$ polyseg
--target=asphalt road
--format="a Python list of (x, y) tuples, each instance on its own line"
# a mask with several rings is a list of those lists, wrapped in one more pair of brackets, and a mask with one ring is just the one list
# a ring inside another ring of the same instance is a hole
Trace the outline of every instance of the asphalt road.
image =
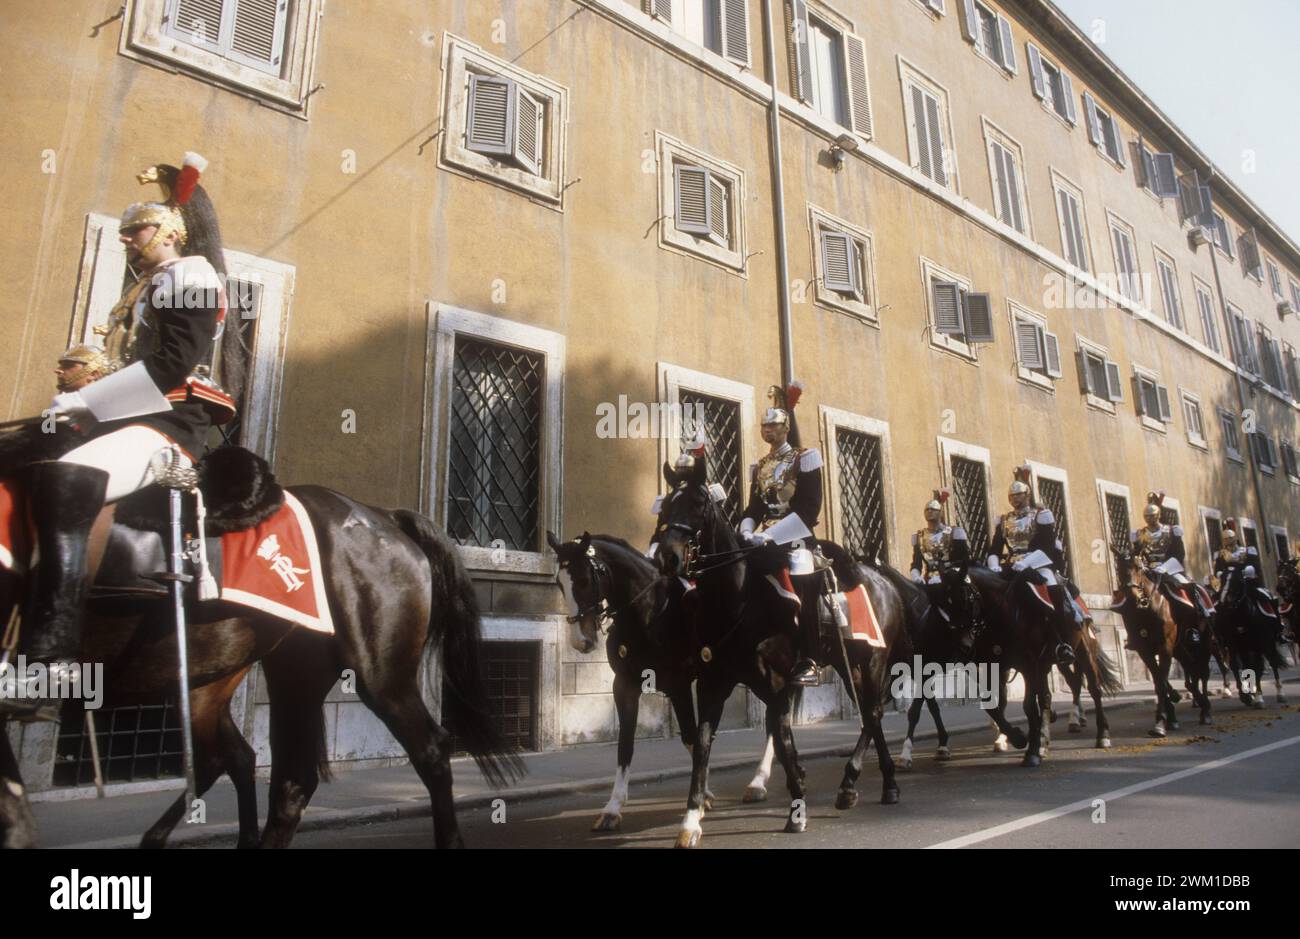
[[(899, 773), (902, 801), (892, 806), (879, 805), (880, 777), (872, 752), (859, 782), (860, 803), (850, 811), (833, 808), (844, 760), (830, 758), (807, 761), (808, 829), (802, 834), (783, 834), (788, 798), (779, 766), (775, 769), (767, 803), (746, 805), (739, 800), (752, 771), (739, 768), (710, 774), (717, 804), (704, 818), (702, 848), (859, 848), (863, 847), (1112, 848), (1300, 847), (1300, 706), (1271, 704), (1263, 710), (1247, 710), (1237, 701), (1214, 700), (1215, 726), (1203, 728), (1181, 708), (1182, 730), (1159, 742), (1146, 737), (1154, 707), (1132, 706), (1109, 712), (1114, 748), (1095, 750), (1091, 724), (1082, 734), (1068, 735), (1060, 718), (1049, 757), (1039, 769), (1022, 768), (1018, 751), (994, 755), (987, 729), (952, 736), (952, 761), (936, 762), (933, 739), (917, 745), (913, 770)], [(673, 846), (684, 809), (687, 781), (678, 779), (632, 787), (619, 832), (595, 834), (588, 831), (607, 794), (583, 793), (505, 804), (505, 821), (494, 823), (490, 807), (460, 813), (466, 844), (481, 848), (663, 848)], [(300, 833), (293, 844), (299, 848), (431, 848), (431, 823), (427, 818)]]

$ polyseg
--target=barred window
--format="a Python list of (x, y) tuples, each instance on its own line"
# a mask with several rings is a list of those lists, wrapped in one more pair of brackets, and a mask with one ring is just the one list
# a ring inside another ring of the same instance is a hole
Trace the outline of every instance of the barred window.
[(854, 557), (870, 560), (877, 558), (888, 560), (881, 437), (841, 427), (836, 429), (836, 437), (842, 544)]
[[(742, 460), (740, 426), (740, 406), (738, 402), (682, 389), (678, 397), (683, 413), (703, 414), (703, 428), (706, 441), (707, 467), (709, 481), (719, 483), (727, 494), (722, 510), (734, 529), (739, 524), (744, 506)], [(681, 444), (684, 451), (695, 443), (684, 435)]]
[(957, 456), (951, 456), (951, 475), (956, 503), (956, 520), (967, 532), (972, 558), (981, 559), (987, 558), (989, 542), (989, 522), (986, 495), (986, 469), (983, 463)]
[(1180, 518), (1179, 511), (1174, 508), (1162, 505), (1160, 515), (1160, 521), (1161, 525), (1176, 526), (1180, 524)]
[(1131, 537), (1131, 530), (1128, 501), (1125, 496), (1107, 493), (1105, 497), (1108, 530), (1112, 545), (1129, 545)]
[(507, 549), (527, 551), (540, 550), (539, 523), (541, 492), (541, 438), (545, 356), (537, 353), (457, 335), (455, 343), (452, 389), (447, 516), (447, 532), (461, 544), (488, 547), (499, 538)]
[(1057, 539), (1062, 543), (1066, 560), (1066, 575), (1070, 580), (1074, 580), (1074, 569), (1070, 538), (1070, 527), (1068, 518), (1064, 483), (1058, 480), (1041, 477), (1038, 481), (1038, 490), (1040, 501), (1044, 507), (1051, 511), (1055, 519)]
[(1220, 519), (1213, 516), (1206, 515), (1204, 519), (1208, 546), (1212, 557), (1222, 549), (1222, 529)]

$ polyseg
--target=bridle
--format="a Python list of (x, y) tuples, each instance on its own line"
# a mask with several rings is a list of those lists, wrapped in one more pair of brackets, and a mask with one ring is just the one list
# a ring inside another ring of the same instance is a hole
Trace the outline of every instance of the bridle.
[[(708, 554), (702, 553), (700, 543), (704, 530), (714, 530), (717, 526), (717, 506), (706, 485), (700, 484), (705, 493), (705, 509), (700, 529), (684, 521), (672, 521), (664, 523), (661, 532), (677, 531), (685, 536), (686, 541), (683, 553), (683, 576), (690, 580), (741, 561), (761, 545), (747, 545)], [(669, 498), (668, 503), (689, 489), (689, 484), (680, 484)]]
[[(566, 621), (571, 624), (578, 624), (587, 616), (597, 615), (597, 631), (604, 633), (608, 632), (607, 623), (612, 621), (619, 614), (632, 606), (653, 589), (659, 580), (657, 576), (650, 578), (645, 586), (620, 606), (613, 608), (608, 607), (608, 589), (602, 588), (602, 578), (608, 587), (613, 586), (613, 575), (608, 565), (596, 552), (594, 548), (589, 546), (583, 557), (590, 573), (590, 579), (595, 586), (596, 598), (588, 605), (579, 609), (577, 613), (566, 617)], [(570, 563), (563, 563), (560, 570), (572, 567)]]

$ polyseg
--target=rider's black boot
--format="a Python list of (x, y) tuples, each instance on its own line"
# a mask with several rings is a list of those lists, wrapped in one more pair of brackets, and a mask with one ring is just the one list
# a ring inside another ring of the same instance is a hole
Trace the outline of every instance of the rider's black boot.
[[(88, 586), (88, 546), (90, 531), (103, 505), (109, 475), (102, 470), (73, 463), (47, 462), (31, 465), (27, 475), (27, 497), (35, 527), (39, 554), (23, 610), (20, 647), (28, 662), (46, 665), (45, 685), (47, 694), (67, 684), (79, 651), (82, 613)], [(0, 685), (0, 714), (37, 714), (42, 717), (56, 716), (61, 701), (54, 697), (41, 697), (34, 678), (8, 668)]]
[(1055, 622), (1058, 642), (1054, 652), (1056, 663), (1063, 666), (1071, 666), (1075, 658), (1071, 641), (1074, 624), (1074, 619), (1070, 600), (1064, 587), (1058, 584), (1049, 588), (1049, 594), (1053, 601), (1056, 613)]
[(801, 605), (799, 619), (802, 656), (795, 665), (790, 679), (793, 684), (807, 686), (816, 686), (820, 684), (820, 670), (815, 658), (821, 643), (819, 616), (820, 595), (818, 590), (801, 591)]

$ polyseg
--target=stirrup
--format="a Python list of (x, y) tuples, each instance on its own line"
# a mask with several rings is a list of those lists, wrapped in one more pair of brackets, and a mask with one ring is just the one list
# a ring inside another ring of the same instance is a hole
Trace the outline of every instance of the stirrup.
[(805, 659), (797, 663), (795, 669), (792, 673), (790, 680), (792, 684), (808, 687), (818, 687), (821, 683), (820, 669), (816, 662), (810, 659)]
[(1065, 665), (1070, 665), (1074, 663), (1075, 657), (1073, 650), (1069, 644), (1064, 642), (1058, 642), (1055, 652), (1055, 657), (1058, 664)]

